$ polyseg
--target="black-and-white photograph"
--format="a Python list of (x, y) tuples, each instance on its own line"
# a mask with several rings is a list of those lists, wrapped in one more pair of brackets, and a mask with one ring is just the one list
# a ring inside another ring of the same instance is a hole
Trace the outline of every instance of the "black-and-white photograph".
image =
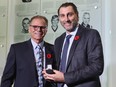
[(51, 27), (54, 32), (56, 32), (57, 28), (58, 30), (58, 26), (59, 20), (58, 15), (53, 15), (51, 19)]
[(22, 2), (31, 2), (33, 0), (22, 0)]
[(89, 12), (84, 12), (82, 16), (82, 21), (81, 25), (88, 28), (92, 28), (92, 25), (88, 24), (90, 23), (90, 17), (91, 19), (90, 14)]
[(24, 33), (28, 33), (28, 28), (30, 19), (26, 17), (26, 19), (25, 17), (22, 21), (22, 27), (23, 27), (21, 32)]

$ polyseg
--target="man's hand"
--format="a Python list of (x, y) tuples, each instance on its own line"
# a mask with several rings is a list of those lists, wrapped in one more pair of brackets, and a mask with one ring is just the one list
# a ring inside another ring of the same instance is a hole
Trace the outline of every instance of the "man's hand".
[(52, 70), (56, 73), (54, 74), (50, 74), (46, 73), (46, 72), (45, 68), (42, 72), (45, 79), (49, 81), (51, 81), (51, 80), (55, 82), (64, 82), (64, 73), (61, 72), (56, 70)]

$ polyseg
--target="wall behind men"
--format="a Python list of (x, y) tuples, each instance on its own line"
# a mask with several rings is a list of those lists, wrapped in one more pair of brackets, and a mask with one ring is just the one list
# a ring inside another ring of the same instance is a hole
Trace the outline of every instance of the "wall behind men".
[(109, 87), (112, 86), (110, 87), (115, 87), (116, 85), (116, 74), (115, 76), (116, 72), (116, 68), (115, 70), (116, 62), (116, 16), (115, 18), (116, 14), (116, 9), (115, 11), (116, 5), (115, 6), (116, 2), (115, 0), (111, 0), (111, 2), (110, 0), (108, 4), (109, 6), (109, 11), (108, 9), (109, 15), (107, 17), (109, 18), (108, 22), (109, 20), (109, 27), (108, 27), (110, 34), (110, 38), (109, 43), (110, 41), (110, 50), (111, 50), (109, 58), (110, 62), (110, 69), (109, 72), (110, 70), (109, 75)]

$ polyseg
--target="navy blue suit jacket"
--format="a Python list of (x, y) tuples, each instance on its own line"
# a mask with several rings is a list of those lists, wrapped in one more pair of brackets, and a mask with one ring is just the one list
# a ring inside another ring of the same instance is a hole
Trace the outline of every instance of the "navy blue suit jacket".
[[(1, 82), (1, 86), (0, 87), (11, 87), (12, 84), (14, 84), (14, 87), (38, 87), (39, 83), (38, 85), (38, 79), (35, 60), (33, 49), (33, 47), (31, 43), (31, 40), (29, 40), (24, 42), (11, 45), (11, 47), (8, 55), (6, 64), (3, 74)], [(55, 68), (54, 53), (53, 49), (53, 45), (49, 44), (45, 42), (44, 42), (46, 57), (46, 64), (53, 64), (53, 68)], [(54, 86), (53, 84), (48, 82), (44, 80), (44, 87), (50, 87)]]
[[(97, 30), (89, 29), (84, 27), (80, 25), (79, 26), (78, 30), (74, 39), (70, 50), (67, 64), (66, 73), (64, 73), (65, 83), (66, 85), (67, 83), (68, 87), (101, 87), (99, 77), (102, 74), (104, 65), (103, 54), (101, 39), (99, 34)], [(63, 33), (62, 35), (55, 40), (55, 52), (57, 63), (57, 67), (59, 68), (60, 61), (62, 48), (64, 39), (66, 34), (67, 33)]]

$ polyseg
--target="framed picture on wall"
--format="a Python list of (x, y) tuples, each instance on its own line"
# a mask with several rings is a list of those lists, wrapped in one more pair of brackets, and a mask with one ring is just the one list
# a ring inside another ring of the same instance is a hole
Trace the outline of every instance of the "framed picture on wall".
[(28, 33), (28, 28), (30, 19), (28, 17), (24, 17), (26, 18), (23, 18), (22, 23), (22, 27), (23, 27), (21, 32), (24, 33)]
[(22, 2), (26, 3), (27, 2), (31, 2), (33, 0), (22, 0)]

